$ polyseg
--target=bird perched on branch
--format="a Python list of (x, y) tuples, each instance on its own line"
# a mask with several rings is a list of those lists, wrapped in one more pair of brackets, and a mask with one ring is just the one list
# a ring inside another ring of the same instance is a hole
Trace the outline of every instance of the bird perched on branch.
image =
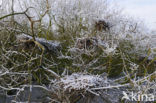
[(100, 31), (104, 30), (105, 31), (109, 31), (110, 29), (110, 24), (104, 20), (100, 20), (95, 23), (95, 28)]

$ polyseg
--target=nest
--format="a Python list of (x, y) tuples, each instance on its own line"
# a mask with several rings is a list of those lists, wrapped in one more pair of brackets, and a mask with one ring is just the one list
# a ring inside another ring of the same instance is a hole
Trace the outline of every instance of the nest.
[(83, 49), (90, 49), (96, 47), (97, 47), (98, 43), (98, 42), (97, 38), (93, 37), (89, 38), (86, 38), (78, 39), (76, 43), (76, 48)]

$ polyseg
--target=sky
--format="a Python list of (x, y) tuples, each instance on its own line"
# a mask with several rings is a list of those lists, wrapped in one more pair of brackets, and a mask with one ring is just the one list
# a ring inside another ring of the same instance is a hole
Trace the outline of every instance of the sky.
[[(129, 16), (133, 17), (137, 19), (139, 19), (144, 22), (147, 26), (148, 27), (151, 29), (152, 29), (156, 30), (156, 0), (107, 0), (111, 2), (112, 1), (118, 4), (120, 8), (123, 8), (123, 12)], [(2, 2), (2, 0), (0, 0), (0, 5)]]
[(156, 0), (114, 0), (120, 7), (124, 9), (123, 13), (124, 12), (125, 14), (129, 14), (128, 15), (137, 19), (139, 19), (143, 21), (144, 21), (148, 28), (149, 27), (151, 29), (152, 29), (156, 30)]

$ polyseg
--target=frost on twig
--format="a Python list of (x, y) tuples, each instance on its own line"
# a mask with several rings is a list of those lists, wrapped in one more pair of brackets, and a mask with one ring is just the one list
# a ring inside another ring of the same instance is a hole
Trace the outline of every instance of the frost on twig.
[(65, 103), (68, 103), (72, 101), (73, 103), (75, 100), (75, 103), (81, 98), (86, 95), (90, 94), (99, 95), (96, 91), (92, 90), (91, 89), (91, 88), (95, 88), (101, 86), (106, 83), (107, 85), (107, 78), (106, 80), (101, 77), (102, 76), (96, 75), (92, 75), (84, 73), (74, 73), (70, 75), (67, 75), (63, 77), (56, 81), (52, 81), (52, 85), (50, 85), (50, 86), (52, 93), (52, 97), (53, 99), (58, 101), (61, 100), (61, 101), (65, 101)]
[(98, 86), (102, 85), (103, 81), (104, 82), (102, 78), (98, 75), (91, 75), (80, 73), (73, 73), (72, 75), (68, 76), (68, 75), (60, 79), (61, 80), (57, 83), (62, 86), (64, 90), (70, 90), (68, 91), (73, 90), (84, 90), (89, 89), (89, 88)]

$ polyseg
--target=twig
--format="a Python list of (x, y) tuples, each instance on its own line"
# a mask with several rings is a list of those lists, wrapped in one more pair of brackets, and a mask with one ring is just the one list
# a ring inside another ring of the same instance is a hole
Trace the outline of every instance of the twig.
[(31, 8), (32, 8), (34, 7), (30, 7), (25, 10), (26, 11), (21, 12), (13, 13), (0, 17), (0, 21), (1, 20), (7, 17), (15, 15), (26, 14), (27, 11)]
[(95, 90), (108, 89), (116, 88), (125, 87), (131, 85), (128, 83), (126, 84), (113, 86), (101, 87), (95, 88), (91, 88), (91, 90)]
[(43, 69), (49, 72), (55, 77), (58, 79), (60, 79), (60, 76), (53, 71), (47, 68), (42, 66)]

